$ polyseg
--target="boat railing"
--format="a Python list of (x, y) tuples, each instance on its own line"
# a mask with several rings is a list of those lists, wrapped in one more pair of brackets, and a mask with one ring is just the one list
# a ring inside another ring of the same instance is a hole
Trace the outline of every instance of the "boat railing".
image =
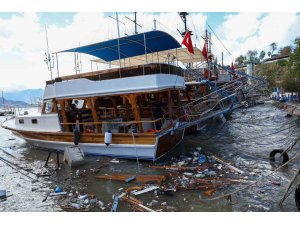
[[(103, 127), (98, 133), (103, 133), (108, 130), (111, 130), (113, 134), (114, 133), (127, 133), (131, 132), (136, 133), (138, 130), (138, 124), (149, 124), (144, 127), (151, 127), (150, 129), (144, 130), (144, 132), (153, 133), (157, 133), (167, 127), (166, 121), (167, 122), (166, 118), (162, 117), (154, 120), (128, 121), (119, 121), (113, 120), (97, 122), (92, 121), (86, 122), (64, 122), (60, 123), (62, 127), (66, 126), (70, 126), (74, 127), (79, 126), (81, 131), (84, 133), (97, 133), (97, 125)], [(162, 127), (159, 130), (158, 127)]]
[(118, 68), (104, 70), (91, 72), (65, 76), (55, 78), (54, 80), (50, 80), (45, 83), (48, 84), (52, 84), (56, 82), (61, 82), (61, 81), (77, 79), (84, 78), (95, 81), (123, 78), (139, 76), (151, 75), (154, 74), (171, 74), (180, 76), (184, 77), (184, 70), (181, 68), (177, 66), (169, 64), (161, 63), (148, 63), (150, 64), (146, 64), (134, 66)]

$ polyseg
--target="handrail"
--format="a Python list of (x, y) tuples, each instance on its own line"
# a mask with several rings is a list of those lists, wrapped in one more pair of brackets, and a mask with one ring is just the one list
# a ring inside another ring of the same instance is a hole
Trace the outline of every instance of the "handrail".
[(65, 123), (61, 123), (59, 124), (66, 125), (77, 125), (75, 124), (84, 125), (91, 125), (108, 124), (126, 124), (143, 123), (154, 123), (162, 120), (165, 118), (158, 118), (158, 119), (150, 121), (126, 121), (120, 122), (110, 121), (94, 122), (77, 122), (79, 123), (74, 122), (70, 123), (71, 122)]

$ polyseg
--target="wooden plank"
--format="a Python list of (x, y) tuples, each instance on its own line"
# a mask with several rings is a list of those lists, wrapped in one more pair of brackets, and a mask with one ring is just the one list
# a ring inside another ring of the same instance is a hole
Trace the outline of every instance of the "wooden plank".
[[(166, 176), (162, 175), (136, 175), (136, 180), (134, 181), (142, 183), (156, 182), (159, 184), (165, 181), (166, 180)], [(96, 176), (95, 178), (100, 179), (108, 180), (123, 181), (133, 176), (133, 175), (115, 174), (111, 175)]]
[[(22, 136), (26, 138), (29, 138), (38, 140), (53, 141), (68, 142), (73, 143), (73, 133), (69, 132), (57, 132), (53, 133), (49, 132), (39, 132), (19, 131), (15, 131), (17, 132)], [(81, 133), (80, 140), (81, 143), (89, 143), (104, 144), (104, 134), (100, 133), (96, 134), (97, 133)], [(139, 144), (154, 145), (156, 141), (156, 136), (152, 133), (144, 133), (144, 135), (135, 135), (135, 144)], [(112, 144), (134, 144), (131, 134), (113, 134)]]

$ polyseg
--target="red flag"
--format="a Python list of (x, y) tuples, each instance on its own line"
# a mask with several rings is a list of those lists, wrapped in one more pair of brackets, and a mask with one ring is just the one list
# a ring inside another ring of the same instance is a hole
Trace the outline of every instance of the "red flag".
[(233, 64), (233, 61), (231, 65), (232, 74), (235, 75), (235, 68)]
[(190, 36), (191, 32), (190, 31), (186, 32), (186, 33), (182, 42), (183, 45), (185, 45), (190, 53), (194, 54), (194, 51), (192, 42), (191, 35)]
[(208, 58), (206, 46), (207, 44), (206, 45), (206, 39), (202, 50), (202, 54), (207, 61)]

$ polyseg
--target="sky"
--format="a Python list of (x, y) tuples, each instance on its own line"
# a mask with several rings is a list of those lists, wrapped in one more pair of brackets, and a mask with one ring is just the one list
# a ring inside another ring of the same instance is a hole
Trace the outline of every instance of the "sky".
[[(32, 88), (44, 88), (46, 80), (50, 80), (50, 74), (44, 61), (45, 59), (46, 46), (45, 25), (47, 25), (50, 53), (79, 46), (98, 42), (117, 37), (116, 21), (108, 16), (115, 16), (115, 13), (72, 12), (66, 13), (61, 12), (49, 13), (30, 12), (20, 13), (0, 12), (0, 90), (8, 91)], [(270, 43), (275, 42), (280, 46), (291, 45), (296, 37), (300, 37), (300, 13), (294, 12), (287, 12), (283, 13), (277, 12), (248, 12), (191, 12), (187, 18), (189, 30), (193, 31), (193, 43), (202, 50), (204, 29), (213, 30), (212, 39), (212, 52), (221, 60), (221, 52), (224, 52), (224, 62), (229, 65), (237, 57), (241, 54), (245, 54), (248, 50), (268, 51)], [(157, 19), (157, 29), (165, 31), (172, 35), (181, 43), (182, 39), (177, 29), (182, 30), (183, 24), (177, 13), (147, 12), (148, 13), (138, 12), (137, 17), (138, 22), (142, 27), (137, 30), (141, 32), (152, 30), (154, 26), (153, 19)], [(58, 57), (60, 75), (74, 74), (74, 54), (64, 53)], [(134, 25), (125, 16), (133, 18), (133, 13), (119, 13), (119, 20), (125, 24), (120, 23), (121, 36), (134, 33)], [(82, 54), (82, 72), (87, 72), (91, 70), (90, 60), (95, 58)], [(56, 64), (53, 70), (53, 77), (57, 77)]]

